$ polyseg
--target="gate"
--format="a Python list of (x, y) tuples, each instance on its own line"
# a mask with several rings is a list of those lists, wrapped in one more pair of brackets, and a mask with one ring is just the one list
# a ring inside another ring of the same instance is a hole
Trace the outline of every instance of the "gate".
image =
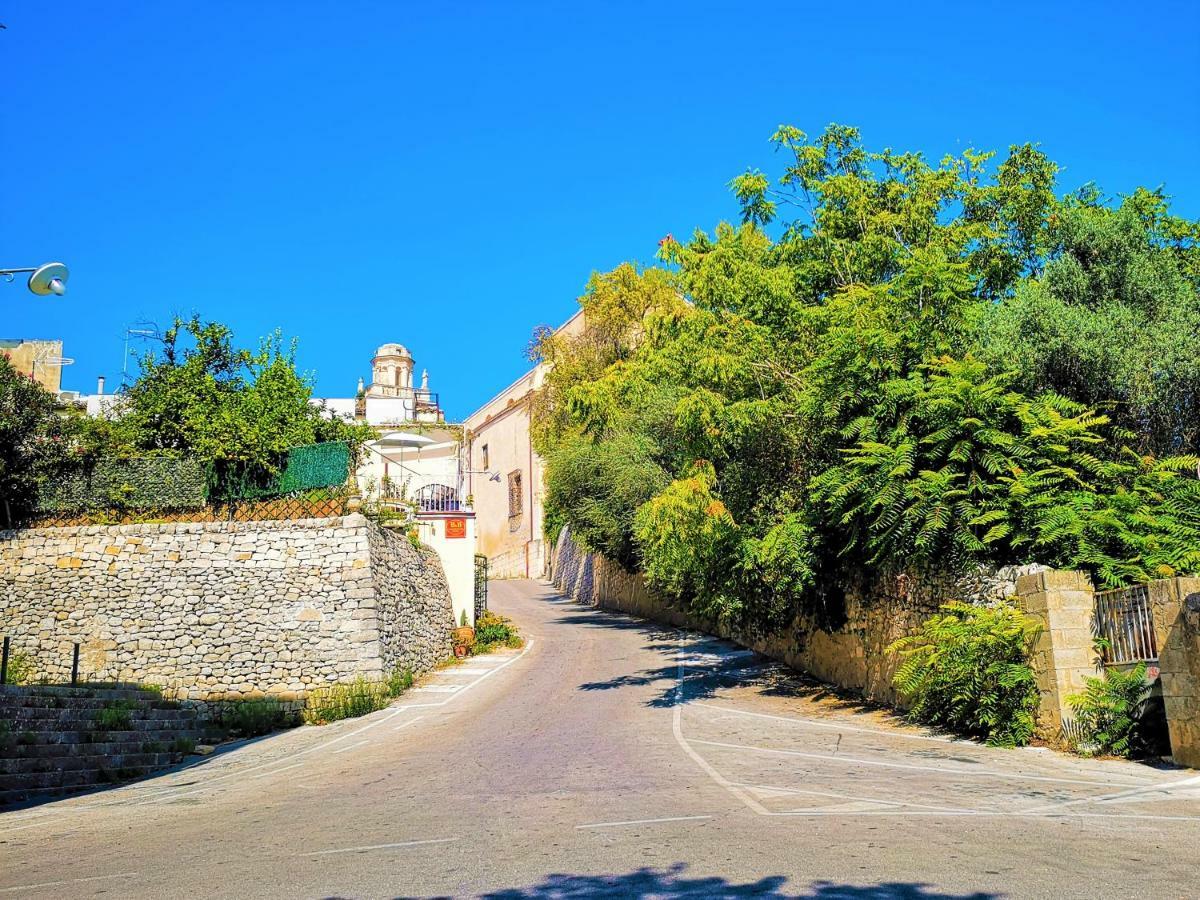
[(1098, 592), (1095, 596), (1096, 609), (1095, 630), (1097, 635), (1105, 640), (1104, 663), (1109, 664), (1134, 663), (1140, 661), (1157, 663), (1158, 649), (1147, 585), (1137, 585), (1128, 588)]
[(476, 622), (487, 609), (488, 581), (488, 561), (487, 556), (476, 554), (474, 558), (474, 614)]

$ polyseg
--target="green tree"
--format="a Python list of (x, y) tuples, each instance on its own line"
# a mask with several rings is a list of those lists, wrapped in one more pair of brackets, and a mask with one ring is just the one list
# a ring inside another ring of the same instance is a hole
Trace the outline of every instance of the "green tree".
[[(593, 278), (581, 302), (588, 326), (583, 333), (538, 339), (538, 355), (552, 366), (533, 414), (537, 447), (548, 459), (549, 524), (568, 523), (585, 542), (641, 569), (658, 590), (708, 613), (762, 626), (804, 611), (836, 619), (835, 584), (897, 566), (1025, 562), (1088, 567), (1106, 582), (1200, 569), (1194, 499), (1200, 485), (1191, 456), (1167, 457), (1191, 446), (1198, 426), (1187, 342), (1196, 331), (1197, 226), (1169, 214), (1162, 195), (1140, 190), (1115, 209), (1088, 192), (1061, 200), (1055, 194), (1058, 167), (1034, 144), (1014, 145), (1002, 159), (972, 149), (931, 163), (919, 154), (865, 148), (856, 129), (834, 125), (813, 139), (787, 125), (772, 137), (785, 162), (777, 179), (754, 169), (732, 180), (742, 222), (659, 243), (659, 268), (624, 266)], [(655, 474), (621, 485), (621, 452), (635, 471)]]
[(1140, 189), (1113, 208), (1104, 205), (1096, 188), (1087, 188), (1055, 207), (1049, 234), (1053, 244), (1042, 277), (1022, 282), (1013, 296), (989, 309), (979, 343), (981, 356), (996, 366), (1017, 371), (1021, 388), (1033, 393), (1051, 389), (1091, 406), (1104, 406), (1117, 424), (1131, 431), (1139, 449), (1157, 453), (1196, 452), (1200, 447), (1200, 355), (1196, 352), (1195, 337), (1200, 331), (1200, 226), (1170, 215), (1163, 194)]
[(235, 347), (231, 330), (221, 324), (194, 318), (176, 321), (164, 336), (161, 349), (142, 358), (140, 374), (110, 417), (93, 425), (113, 453), (133, 456), (151, 453), (190, 454), (212, 462), (221, 489), (265, 483), (280, 472), (289, 447), (326, 441), (349, 441), (355, 455), (363, 442), (372, 436), (369, 428), (329, 417), (311, 403), (312, 383), (295, 369), (295, 344), (285, 346), (279, 332), (262, 341), (257, 352)]
[(77, 418), (59, 414), (55, 397), (30, 377), (17, 371), (6, 355), (0, 355), (0, 502), (0, 520), (7, 524), (20, 521), (37, 507), (38, 484), (44, 479), (52, 478), (88, 452), (88, 446), (80, 437)]

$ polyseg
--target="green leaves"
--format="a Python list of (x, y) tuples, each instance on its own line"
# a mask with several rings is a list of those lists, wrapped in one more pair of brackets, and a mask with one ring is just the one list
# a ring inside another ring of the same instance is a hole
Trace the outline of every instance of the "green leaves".
[(217, 495), (242, 496), (245, 488), (273, 484), (285, 464), (289, 447), (339, 441), (349, 443), (354, 460), (363, 442), (373, 436), (370, 427), (327, 417), (311, 402), (311, 382), (295, 370), (295, 345), (285, 346), (278, 331), (263, 341), (257, 352), (236, 348), (227, 326), (194, 318), (178, 321), (166, 332), (161, 350), (141, 360), (141, 372), (110, 419), (91, 420), (88, 427), (104, 442), (107, 455), (134, 456), (165, 454), (194, 456), (212, 465), (217, 478)]
[[(1200, 358), (1190, 345), (1200, 329), (1200, 225), (1170, 215), (1162, 193), (1139, 190), (1113, 208), (1092, 188), (1061, 200), (1054, 195), (1058, 167), (1033, 144), (1014, 145), (1004, 157), (971, 150), (933, 162), (916, 153), (866, 149), (856, 128), (833, 125), (815, 137), (783, 124), (771, 138), (783, 161), (778, 176), (750, 168), (731, 182), (742, 220), (660, 246), (663, 269), (623, 266), (592, 278), (582, 302), (588, 329), (538, 341), (540, 357), (552, 366), (534, 410), (536, 445), (550, 460), (551, 528), (567, 521), (578, 535), (642, 570), (661, 591), (701, 609), (762, 624), (820, 610), (820, 589), (881, 568), (925, 564), (942, 569), (1031, 561), (1089, 569), (1108, 584), (1200, 569), (1200, 482), (1187, 461), (1200, 433)], [(618, 475), (626, 454), (637, 481), (624, 488)]]
[(1134, 755), (1143, 749), (1146, 741), (1141, 729), (1144, 706), (1151, 692), (1152, 684), (1146, 677), (1147, 663), (1141, 661), (1126, 673), (1111, 667), (1105, 669), (1103, 677), (1085, 677), (1086, 688), (1083, 692), (1067, 696), (1065, 700), (1074, 713), (1073, 741), (1077, 749), (1125, 757)]
[(918, 633), (895, 642), (887, 649), (903, 657), (892, 681), (902, 696), (910, 703), (909, 716), (916, 721), (941, 726), (1003, 746), (1018, 746), (1028, 743), (1034, 732), (1039, 693), (1028, 659), (1040, 632), (1038, 624), (1011, 606), (979, 607), (954, 601), (942, 607), (942, 613), (926, 620)]
[(1059, 397), (1029, 398), (1010, 390), (1011, 376), (990, 374), (983, 364), (971, 357), (959, 360), (943, 356), (907, 378), (884, 383), (873, 414), (854, 421), (845, 434), (860, 439), (842, 452), (842, 460), (811, 480), (814, 497), (846, 528), (848, 540), (842, 553), (864, 557), (871, 565), (900, 560), (917, 563), (986, 559), (1008, 562), (1035, 537), (1036, 520), (1027, 513), (1048, 491), (1082, 485), (1080, 472), (1095, 469), (1099, 464), (1086, 448), (1103, 440), (1096, 431), (1106, 420)]

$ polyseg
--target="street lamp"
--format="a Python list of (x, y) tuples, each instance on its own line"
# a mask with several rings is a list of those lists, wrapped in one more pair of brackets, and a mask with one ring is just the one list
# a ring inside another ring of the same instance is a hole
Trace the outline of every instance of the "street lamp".
[(38, 295), (48, 295), (53, 294), (59, 296), (65, 294), (67, 281), (69, 276), (67, 267), (63, 264), (58, 262), (51, 262), (35, 268), (24, 268), (0, 269), (0, 275), (10, 282), (14, 281), (14, 276), (19, 273), (31, 273), (28, 283), (30, 291)]

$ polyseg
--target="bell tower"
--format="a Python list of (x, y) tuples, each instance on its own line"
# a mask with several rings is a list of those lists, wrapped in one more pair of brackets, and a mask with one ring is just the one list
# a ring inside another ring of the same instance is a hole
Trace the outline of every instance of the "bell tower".
[(413, 373), (414, 365), (412, 356), (404, 346), (396, 343), (388, 343), (379, 347), (372, 361), (372, 382), (367, 392), (367, 397), (411, 397), (413, 393)]

